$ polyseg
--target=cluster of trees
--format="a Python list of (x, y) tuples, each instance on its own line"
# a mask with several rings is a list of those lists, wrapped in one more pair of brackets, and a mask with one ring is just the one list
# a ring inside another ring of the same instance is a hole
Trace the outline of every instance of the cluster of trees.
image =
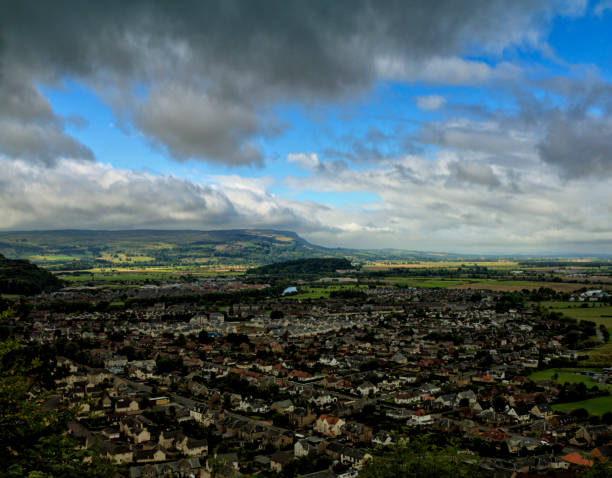
[(409, 441), (402, 441), (392, 449), (370, 460), (360, 473), (360, 478), (472, 478), (480, 476), (479, 469), (480, 460), (478, 456), (463, 453), (452, 443), (437, 445), (432, 438), (427, 436)]
[(235, 373), (229, 373), (228, 375), (214, 381), (214, 387), (219, 389), (224, 392), (234, 393), (238, 393), (243, 396), (264, 399), (272, 401), (277, 401), (285, 397), (281, 395), (279, 387), (277, 384), (271, 384), (259, 387), (250, 383)]
[[(563, 341), (565, 345), (572, 349), (582, 349), (592, 347), (598, 344), (596, 335), (597, 333), (597, 326), (595, 322), (584, 320), (577, 321), (577, 320), (563, 317), (563, 322), (565, 325), (562, 331), (564, 336)], [(602, 331), (603, 336), (606, 337), (610, 335), (604, 327), (605, 335)]]
[(596, 384), (589, 388), (584, 382), (572, 383), (574, 384), (566, 383), (560, 387), (560, 392), (558, 398), (558, 403), (569, 403), (587, 400), (588, 399), (608, 395), (608, 390), (600, 389)]
[(330, 298), (349, 299), (353, 299), (366, 300), (367, 296), (361, 289), (357, 288), (352, 288), (348, 289), (342, 289), (330, 291)]

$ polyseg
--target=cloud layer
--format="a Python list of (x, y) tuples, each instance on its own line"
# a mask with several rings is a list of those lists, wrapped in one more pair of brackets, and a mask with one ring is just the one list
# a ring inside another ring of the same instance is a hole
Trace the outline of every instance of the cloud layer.
[(612, 225), (600, 219), (612, 215), (612, 203), (607, 185), (597, 181), (564, 185), (556, 175), (540, 170), (521, 179), (522, 190), (517, 192), (513, 184), (518, 172), (494, 165), (460, 160), (456, 154), (444, 153), (436, 161), (414, 156), (385, 161), (376, 168), (357, 171), (346, 167), (340, 168), (311, 154), (295, 154), (292, 161), (311, 173), (305, 178), (289, 177), (285, 180), (293, 190), (311, 190), (345, 193), (364, 191), (375, 193), (380, 200), (338, 207), (324, 202), (300, 201), (278, 196), (268, 191), (274, 182), (271, 178), (248, 179), (232, 176), (209, 177), (202, 184), (175, 177), (124, 170), (101, 164), (62, 160), (52, 169), (22, 161), (1, 159), (0, 166), (5, 173), (0, 181), (0, 222), (4, 229), (87, 228), (176, 228), (209, 229), (263, 227), (295, 230), (311, 240), (328, 246), (397, 247), (426, 250), (447, 250), (477, 253), (499, 252), (501, 243), (507, 252), (591, 252), (594, 243), (600, 252), (612, 253)]
[(524, 1), (480, 0), (431, 2), (324, 1), (279, 0), (256, 4), (242, 0), (178, 2), (144, 1), (74, 2), (59, 0), (47, 9), (34, 0), (6, 1), (0, 7), (0, 98), (11, 98), (9, 108), (2, 108), (0, 150), (8, 156), (50, 164), (59, 157), (92, 159), (91, 150), (65, 135), (64, 120), (54, 114), (38, 90), (39, 85), (57, 85), (68, 79), (83, 82), (96, 90), (113, 108), (117, 115), (143, 132), (154, 144), (166, 149), (175, 159), (195, 158), (230, 164), (260, 163), (263, 158), (260, 137), (270, 133), (269, 121), (262, 121), (276, 103), (334, 101), (365, 90), (381, 79), (469, 84), (514, 79), (521, 75), (521, 68), (503, 61), (493, 64), (461, 58), (476, 51), (499, 54), (509, 47), (527, 45), (538, 49), (554, 13), (577, 14), (584, 9), (584, 1)]

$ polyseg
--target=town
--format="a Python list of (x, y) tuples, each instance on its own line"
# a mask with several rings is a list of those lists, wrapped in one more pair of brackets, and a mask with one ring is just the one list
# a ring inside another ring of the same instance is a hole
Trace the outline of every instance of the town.
[[(167, 476), (225, 477), (252, 476), (357, 477), (371, 460), (405, 441), (423, 439), (460, 447), (465, 461), (474, 460), (483, 476), (571, 476), (612, 456), (612, 410), (599, 416), (581, 408), (563, 411), (555, 405), (609, 397), (612, 368), (581, 369), (577, 365), (586, 348), (608, 340), (609, 332), (589, 321), (579, 321), (542, 309), (537, 302), (519, 302), (516, 295), (492, 291), (376, 286), (343, 289), (327, 298), (301, 299), (295, 296), (302, 285), (281, 291), (265, 282), (246, 283), (236, 278), (212, 278), (196, 282), (140, 286), (126, 290), (76, 286), (34, 296), (27, 310), (18, 311), (7, 323), (31, 343), (55, 347), (54, 393), (45, 399), (47, 408), (73, 407), (76, 412), (69, 425), (69, 435), (78, 440), (82, 449), (93, 449), (129, 478)], [(609, 293), (586, 288), (565, 298), (578, 306), (595, 307), (610, 301)], [(552, 369), (574, 371), (567, 382), (555, 376), (537, 379), (537, 372)], [(555, 291), (542, 289), (540, 293), (555, 296)], [(122, 307), (113, 304), (123, 294)]]

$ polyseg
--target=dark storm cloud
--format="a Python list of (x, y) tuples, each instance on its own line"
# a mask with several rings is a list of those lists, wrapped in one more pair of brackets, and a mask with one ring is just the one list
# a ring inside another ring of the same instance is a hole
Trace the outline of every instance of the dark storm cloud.
[[(55, 115), (47, 99), (28, 83), (31, 79), (21, 76), (19, 71), (7, 71), (2, 62), (0, 73), (0, 96), (2, 103), (0, 110), (0, 152), (15, 158), (19, 158), (46, 164), (53, 164), (58, 156), (63, 156), (91, 160), (94, 156), (90, 149), (75, 140), (64, 132), (65, 120)], [(68, 118), (71, 123), (75, 118)]]
[(499, 186), (501, 183), (490, 166), (486, 164), (481, 164), (471, 161), (455, 161), (448, 166), (452, 176), (452, 179), (461, 182), (474, 184), (492, 187)]
[(545, 133), (537, 147), (542, 160), (558, 169), (562, 177), (569, 179), (592, 177), (609, 178), (612, 174), (612, 85), (602, 81), (578, 81), (571, 79), (556, 79), (550, 83), (551, 89), (565, 96), (567, 103), (566, 108), (552, 107), (532, 99), (523, 103), (523, 110), (527, 112), (532, 123), (539, 122), (545, 125)]
[[(4, 1), (0, 6), (0, 96), (11, 99), (10, 107), (1, 112), (4, 121), (33, 123), (53, 130), (48, 135), (29, 133), (40, 141), (29, 141), (28, 157), (41, 153), (41, 160), (49, 163), (52, 156), (91, 158), (91, 152), (74, 141), (67, 141), (61, 118), (56, 117), (35, 87), (40, 84), (52, 85), (71, 77), (95, 87), (124, 121), (131, 122), (154, 142), (163, 145), (176, 159), (191, 157), (237, 164), (258, 163), (263, 158), (257, 139), (267, 128), (260, 118), (275, 103), (289, 101), (329, 101), (364, 90), (390, 68), (406, 79), (426, 63), (431, 74), (456, 67), (457, 55), (479, 51), (499, 52), (509, 45), (535, 41), (553, 9), (552, 2), (484, 0), (430, 2), (378, 1), (265, 1), (119, 2)], [(25, 140), (6, 136), (20, 133), (15, 125), (0, 140), (3, 151), (13, 156), (14, 146)], [(194, 107), (179, 111), (170, 104), (192, 102)], [(473, 62), (458, 65), (463, 69), (473, 68)], [(41, 146), (51, 142), (50, 154)]]
[(609, 119), (593, 118), (584, 118), (580, 120), (573, 120), (567, 117), (561, 117), (550, 122), (546, 135), (538, 146), (538, 150), (543, 160), (559, 169), (562, 177), (569, 180), (591, 176), (603, 178), (609, 178), (612, 174), (612, 125)]

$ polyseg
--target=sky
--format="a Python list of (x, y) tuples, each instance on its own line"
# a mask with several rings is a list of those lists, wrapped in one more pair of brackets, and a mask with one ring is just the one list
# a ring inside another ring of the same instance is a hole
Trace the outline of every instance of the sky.
[(82, 229), (224, 229), (247, 228), (292, 230), (313, 243), (331, 247), (383, 248), (491, 254), (612, 254), (612, 0), (483, 0), (395, 1), (391, 0), (139, 1), (124, 2), (3, 0), (0, 4), (0, 230)]

